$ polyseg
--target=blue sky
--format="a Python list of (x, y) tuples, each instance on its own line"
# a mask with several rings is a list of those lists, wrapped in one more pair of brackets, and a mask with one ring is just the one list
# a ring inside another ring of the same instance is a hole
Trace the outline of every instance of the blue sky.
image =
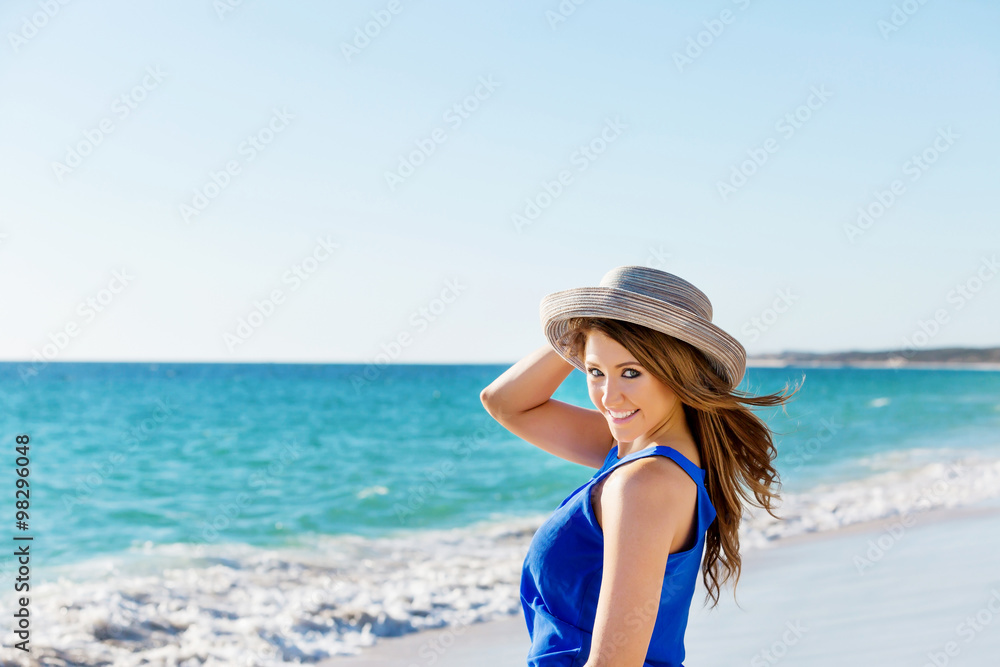
[(380, 352), (396, 363), (514, 361), (544, 342), (538, 315), (539, 300), (549, 292), (596, 283), (612, 266), (647, 264), (690, 280), (712, 298), (716, 323), (740, 339), (750, 353), (920, 347), (998, 345), (1000, 233), (996, 192), (1000, 97), (1000, 6), (984, 1), (802, 3), (750, 0), (703, 3), (602, 2), (558, 3), (358, 2), (70, 2), (17, 0), (0, 9), (1, 46), (0, 221), (0, 359), (371, 362)]

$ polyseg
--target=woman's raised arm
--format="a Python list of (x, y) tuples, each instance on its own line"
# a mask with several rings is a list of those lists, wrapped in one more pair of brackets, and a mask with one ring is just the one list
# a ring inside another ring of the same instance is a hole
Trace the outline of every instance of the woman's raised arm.
[(614, 439), (605, 417), (597, 410), (583, 408), (553, 399), (552, 395), (574, 368), (557, 353), (549, 344), (545, 344), (516, 363), (482, 391), (480, 395), (483, 405), (489, 414), (512, 433), (538, 447), (561, 458), (593, 468), (600, 468), (614, 443)]

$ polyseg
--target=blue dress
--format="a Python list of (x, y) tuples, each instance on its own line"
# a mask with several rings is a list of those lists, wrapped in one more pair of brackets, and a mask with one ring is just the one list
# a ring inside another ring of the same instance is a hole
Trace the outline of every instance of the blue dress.
[(683, 667), (685, 630), (704, 549), (706, 531), (717, 515), (705, 486), (705, 470), (697, 467), (678, 451), (668, 446), (654, 445), (619, 459), (617, 444), (609, 452), (602, 466), (591, 479), (567, 497), (533, 535), (523, 566), (520, 587), (520, 598), (531, 641), (527, 661), (528, 667), (581, 667), (588, 659), (603, 571), (603, 532), (596, 520), (590, 500), (592, 487), (613, 470), (634, 460), (653, 455), (665, 456), (676, 462), (697, 484), (698, 539), (692, 548), (668, 556), (659, 606), (644, 665), (650, 667)]

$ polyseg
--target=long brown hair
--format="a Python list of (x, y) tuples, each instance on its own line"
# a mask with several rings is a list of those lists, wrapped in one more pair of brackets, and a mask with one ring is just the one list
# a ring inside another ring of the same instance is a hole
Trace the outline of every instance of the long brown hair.
[(713, 607), (718, 604), (720, 586), (732, 578), (734, 591), (740, 575), (739, 530), (743, 507), (741, 499), (764, 509), (772, 516), (779, 518), (772, 510), (773, 502), (779, 499), (780, 478), (773, 462), (777, 455), (769, 427), (745, 405), (770, 406), (783, 404), (797, 392), (754, 395), (730, 388), (714, 369), (706, 356), (687, 342), (660, 332), (624, 321), (601, 318), (573, 318), (562, 341), (569, 345), (569, 354), (582, 357), (588, 334), (592, 331), (600, 331), (626, 348), (641, 366), (676, 393), (682, 404), (688, 426), (700, 450), (706, 472), (705, 485), (718, 516), (707, 530), (702, 568), (703, 580)]

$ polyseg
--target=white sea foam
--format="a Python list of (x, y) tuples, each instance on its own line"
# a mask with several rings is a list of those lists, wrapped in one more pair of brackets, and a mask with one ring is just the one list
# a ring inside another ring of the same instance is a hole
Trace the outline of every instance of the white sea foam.
[(916, 448), (892, 450), (873, 454), (853, 459), (854, 463), (873, 472), (908, 470), (914, 471), (925, 465), (946, 461), (955, 460), (963, 456), (975, 455), (973, 450), (959, 450), (953, 447), (940, 447), (936, 448), (924, 447), (914, 447)]
[[(297, 549), (266, 550), (243, 545), (150, 545), (121, 558), (92, 560), (61, 579), (31, 587), (32, 655), (51, 665), (269, 665), (312, 663), (328, 657), (355, 654), (381, 637), (401, 635), (430, 628), (476, 623), (520, 612), (518, 582), (526, 546), (540, 522), (532, 518), (457, 530), (427, 531), (390, 538), (326, 537)], [(23, 655), (20, 650), (0, 647), (0, 665)], [(14, 601), (8, 593), (3, 608), (10, 609)], [(5, 636), (13, 631), (6, 620)]]
[[(778, 520), (759, 509), (745, 512), (740, 531), (741, 544), (756, 547), (766, 546), (783, 537), (818, 531), (834, 530), (856, 523), (913, 514), (932, 509), (965, 506), (988, 499), (1000, 497), (1000, 460), (981, 458), (967, 454), (960, 458), (940, 460), (913, 467), (895, 467), (863, 479), (832, 485), (821, 485), (803, 493), (782, 495), (782, 502), (776, 512), (783, 520)], [(933, 450), (923, 450), (902, 455), (894, 462), (903, 459), (914, 461), (928, 458)], [(871, 461), (871, 467), (876, 469), (893, 460), (893, 455), (887, 454)]]
[(378, 485), (377, 486), (367, 487), (357, 492), (355, 497), (362, 499), (372, 495), (384, 495), (388, 494), (389, 490), (386, 486)]
[[(250, 665), (309, 664), (328, 657), (351, 655), (383, 638), (439, 627), (470, 624), (521, 612), (518, 590), (522, 563), (530, 539), (547, 514), (521, 518), (504, 518), (460, 529), (402, 532), (392, 537), (335, 536), (303, 541), (297, 548), (263, 549), (242, 545), (145, 545), (122, 556), (97, 558), (66, 569), (61, 579), (31, 587), (32, 655), (51, 665)], [(787, 536), (841, 528), (851, 524), (940, 507), (957, 507), (1000, 496), (1000, 460), (963, 457), (923, 463), (926, 451), (912, 459), (914, 467), (899, 466), (861, 480), (817, 487), (801, 494), (783, 494), (779, 522), (760, 510), (746, 513), (740, 530), (743, 549), (777, 546)], [(22, 653), (8, 646), (0, 649), (0, 663), (14, 665)], [(0, 623), (6, 637), (11, 637), (10, 615)], [(14, 608), (13, 594), (4, 592), (4, 609)]]

